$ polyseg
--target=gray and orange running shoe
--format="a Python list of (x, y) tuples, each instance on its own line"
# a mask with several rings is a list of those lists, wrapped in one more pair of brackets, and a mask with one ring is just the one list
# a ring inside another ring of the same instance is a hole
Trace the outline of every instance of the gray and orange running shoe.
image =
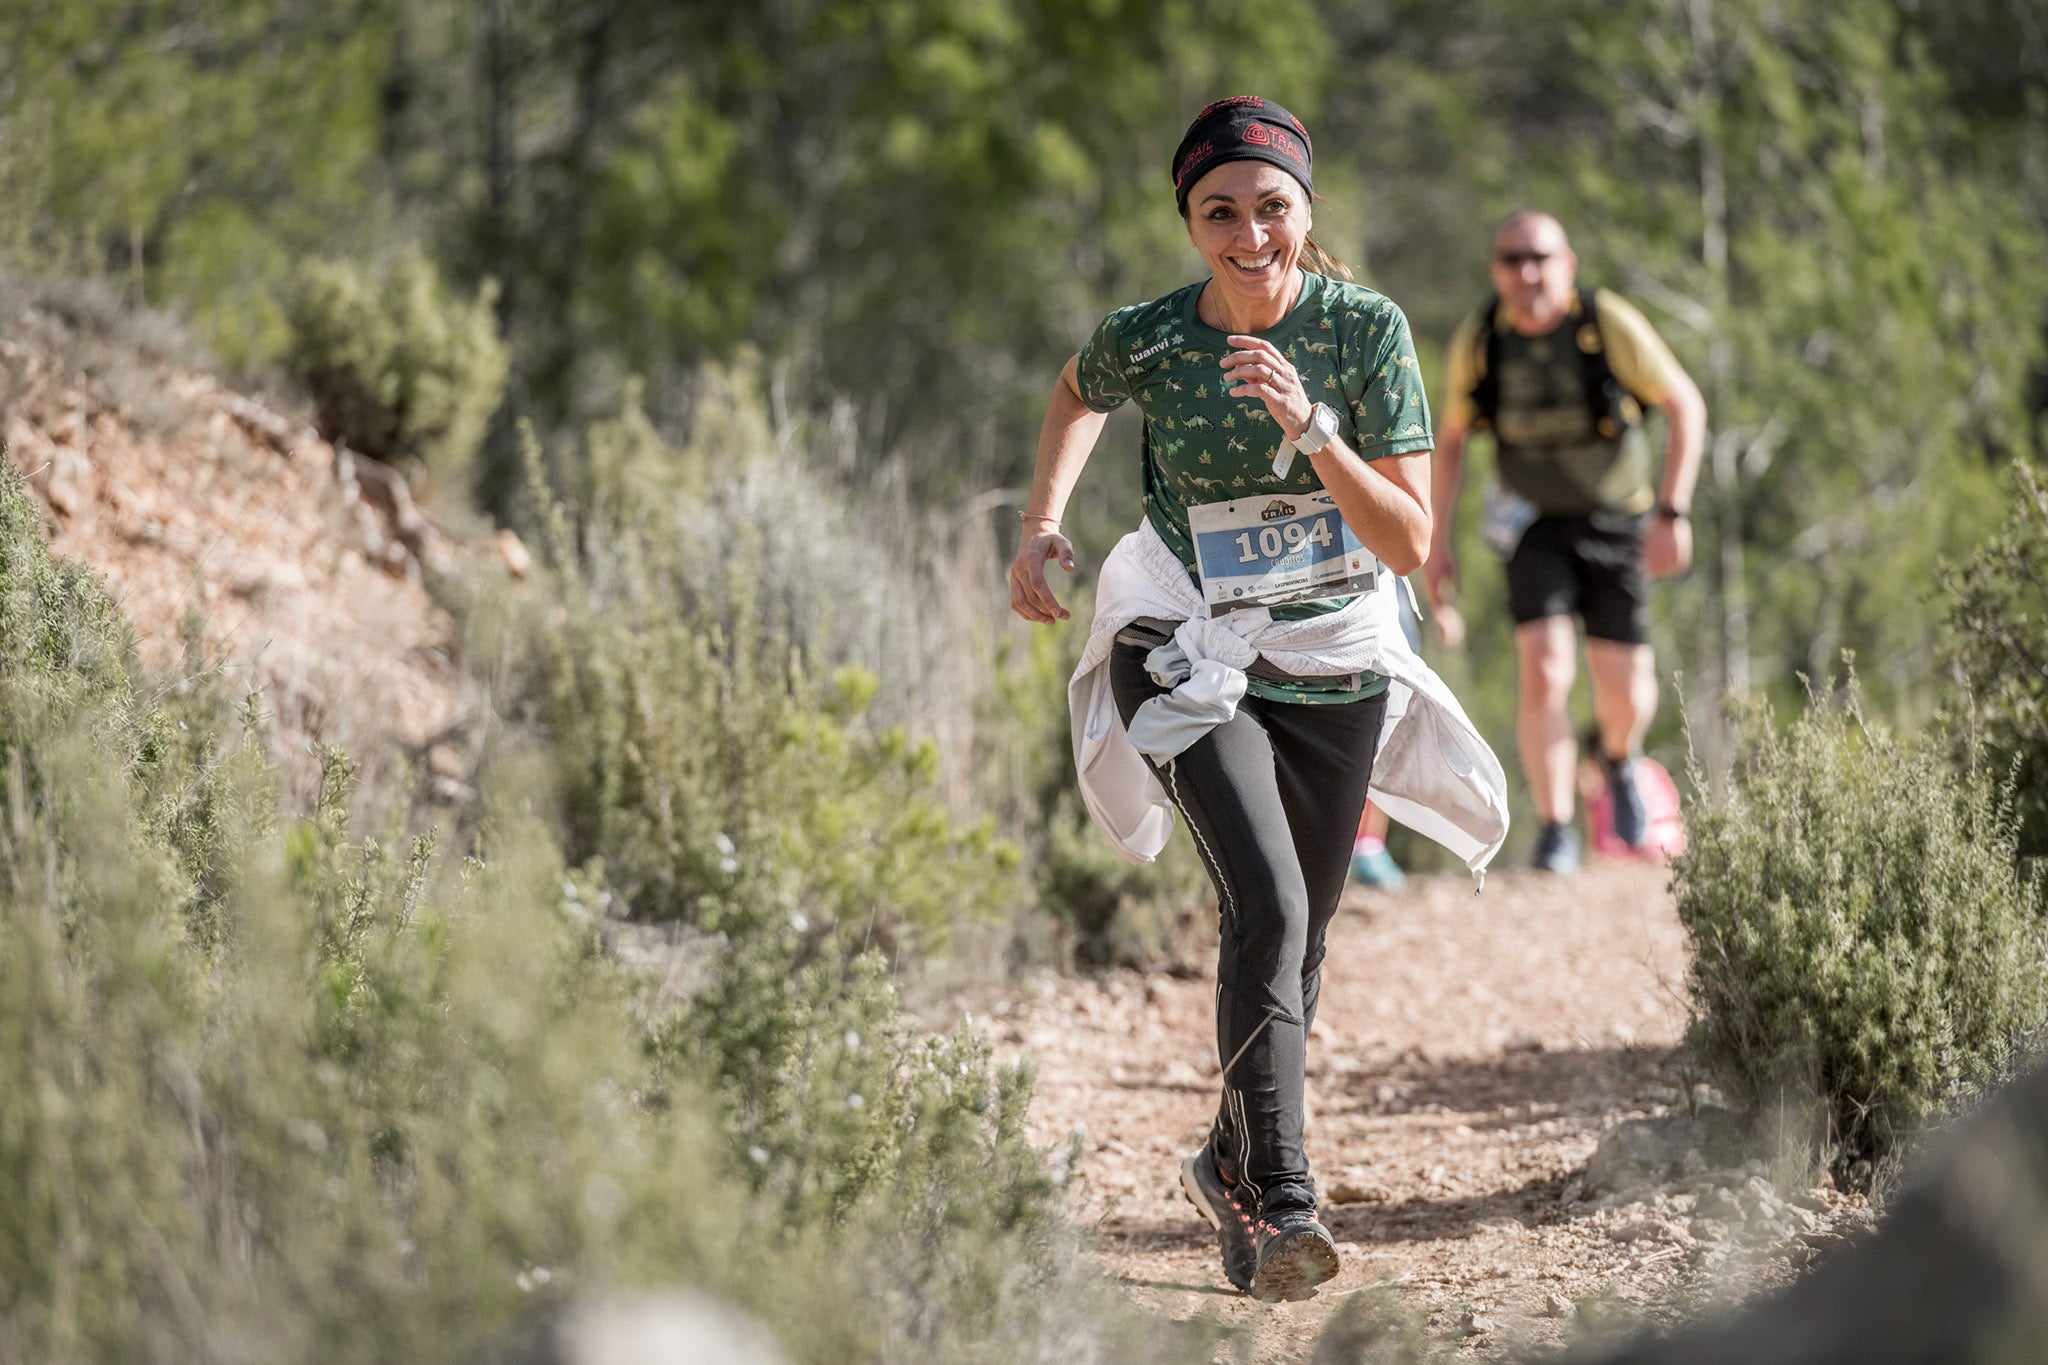
[(1224, 1274), (1233, 1286), (1243, 1291), (1251, 1288), (1258, 1257), (1253, 1228), (1253, 1218), (1240, 1187), (1226, 1181), (1216, 1163), (1210, 1142), (1206, 1142), (1183, 1161), (1180, 1181), (1187, 1198), (1216, 1229)]
[(1339, 1269), (1339, 1255), (1334, 1239), (1312, 1208), (1289, 1208), (1262, 1215), (1253, 1223), (1256, 1251), (1255, 1270), (1248, 1290), (1253, 1297), (1267, 1301), (1299, 1299), (1311, 1296), (1317, 1286), (1333, 1277)]

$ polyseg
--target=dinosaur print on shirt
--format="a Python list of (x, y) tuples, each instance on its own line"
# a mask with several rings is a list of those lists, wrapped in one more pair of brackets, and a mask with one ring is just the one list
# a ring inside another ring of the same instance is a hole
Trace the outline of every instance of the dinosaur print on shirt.
[[(1186, 509), (1192, 504), (1228, 500), (1260, 487), (1313, 491), (1323, 487), (1308, 458), (1298, 458), (1284, 477), (1272, 473), (1281, 430), (1261, 400), (1239, 396), (1226, 382), (1220, 363), (1231, 349), (1225, 335), (1203, 323), (1196, 312), (1199, 282), (1145, 304), (1119, 309), (1102, 322), (1079, 354), (1080, 393), (1092, 411), (1105, 412), (1136, 398), (1145, 423), (1143, 479), (1147, 517), (1193, 576), (1195, 560)], [(1261, 335), (1295, 365), (1310, 398), (1326, 402), (1339, 414), (1339, 438), (1366, 460), (1431, 449), (1428, 409), (1406, 318), (1393, 302), (1370, 288), (1305, 272), (1299, 301), (1279, 326)], [(1297, 604), (1280, 610), (1286, 616), (1309, 615), (1336, 607), (1337, 602)]]

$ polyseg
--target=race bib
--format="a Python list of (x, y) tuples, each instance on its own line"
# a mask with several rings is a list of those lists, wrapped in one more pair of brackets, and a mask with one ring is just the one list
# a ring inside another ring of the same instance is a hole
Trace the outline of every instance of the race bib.
[(1376, 582), (1378, 562), (1349, 529), (1328, 491), (1301, 495), (1266, 495), (1188, 507), (1203, 595), (1213, 615), (1249, 606), (1268, 606), (1369, 592)]

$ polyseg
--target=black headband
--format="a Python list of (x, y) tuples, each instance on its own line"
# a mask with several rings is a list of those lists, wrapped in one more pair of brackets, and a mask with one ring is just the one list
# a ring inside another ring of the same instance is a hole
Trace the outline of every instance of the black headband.
[(1240, 160), (1261, 160), (1287, 171), (1313, 196), (1311, 172), (1312, 145), (1304, 126), (1281, 106), (1257, 96), (1240, 96), (1212, 103), (1199, 113), (1189, 127), (1174, 156), (1173, 171), (1177, 205), (1185, 216), (1189, 192), (1206, 172), (1221, 163)]

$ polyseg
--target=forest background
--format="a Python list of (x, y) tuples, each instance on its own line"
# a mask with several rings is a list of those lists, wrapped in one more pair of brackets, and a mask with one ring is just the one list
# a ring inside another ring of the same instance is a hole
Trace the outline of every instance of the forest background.
[[(1196, 277), (1166, 169), (1186, 120), (1213, 97), (1258, 91), (1294, 109), (1316, 136), (1319, 239), (1408, 312), (1432, 388), (1454, 323), (1483, 299), (1490, 228), (1512, 208), (1545, 206), (1571, 230), (1583, 277), (1641, 303), (1703, 388), (1710, 416), (1692, 574), (1659, 590), (1655, 643), (1710, 776), (1734, 763), (1724, 695), (1800, 710), (1854, 658), (1865, 712), (1917, 732), (1955, 693), (1941, 571), (2008, 524), (2016, 464), (2048, 443), (2048, 19), (2028, 0), (1593, 0), (1208, 6), (1111, 0), (771, 0), (749, 6), (584, 0), (223, 0), (0, 6), (0, 257), (18, 281), (78, 281), (181, 318), (222, 371), (317, 411), (324, 433), (403, 466), (439, 516), (511, 524), (537, 546), (542, 587), (523, 599), (438, 581), (514, 739), (437, 844), (404, 824), (407, 794), (356, 790), (339, 754), (307, 809), (279, 808), (262, 770), (260, 706), (176, 701), (179, 742), (100, 598), (31, 558), (0, 564), (62, 630), (10, 638), (9, 913), (47, 885), (74, 932), (83, 906), (161, 934), (9, 939), (0, 968), (53, 987), (8, 995), (18, 1036), (95, 1037), (106, 1125), (58, 1104), (0, 1135), (0, 1161), (57, 1194), (0, 1230), (1, 1341), (51, 1359), (234, 1322), (314, 1343), (342, 1324), (366, 1358), (453, 1357), (515, 1324), (534, 1267), (669, 1268), (766, 1313), (780, 1281), (713, 1252), (734, 1208), (768, 1219), (818, 1281), (819, 1325), (781, 1345), (820, 1360), (907, 1341), (936, 1356), (1013, 1318), (1018, 1343), (1057, 1339), (1032, 1293), (1063, 1274), (1043, 1167), (1018, 1138), (1021, 1081), (991, 1076), (973, 1040), (902, 1033), (892, 988), (979, 922), (1004, 958), (1155, 960), (1206, 923), (1203, 877), (1184, 846), (1145, 870), (1108, 855), (1072, 792), (1063, 689), (1079, 630), (1029, 631), (1006, 615), (1002, 579), (1052, 377), (1102, 314)], [(593, 963), (579, 905), (724, 944), (697, 999), (658, 1009)], [(1496, 571), (1468, 536), (1465, 650), (1431, 655), (1501, 753), (1512, 753), (1513, 658)], [(1137, 518), (1136, 427), (1114, 419), (1068, 513), (1086, 571)], [(160, 1206), (160, 1306), (89, 1312), (130, 1278), (76, 1234)], [(357, 1221), (331, 1227), (308, 1187), (260, 1158), (288, 1148), (329, 1163)], [(119, 824), (135, 875), (78, 880), (80, 829)], [(493, 1012), (495, 972), (559, 1007), (538, 1023)], [(47, 802), (37, 772), (100, 773), (104, 800)], [(96, 1190), (63, 1153), (81, 1139), (134, 1185)], [(613, 1193), (558, 1207), (532, 1181), (541, 1167)], [(1666, 706), (1650, 744), (1676, 768), (1687, 750), (1680, 707)], [(876, 1302), (859, 1264), (900, 1266), (903, 1294)], [(196, 1088), (152, 1045), (185, 1029)], [(548, 1083), (513, 1102), (492, 1077), (536, 1070)], [(510, 933), (561, 948), (541, 964), (515, 953)], [(216, 1160), (213, 1133), (235, 1132), (249, 1163)], [(619, 1208), (693, 1211), (654, 1229)], [(57, 1053), (18, 1048), (28, 1085)]]
[[(448, 480), (510, 518), (522, 483), (516, 425), (535, 424), (564, 491), (591, 477), (577, 434), (631, 406), (676, 450), (688, 447), (706, 389), (734, 384), (835, 496), (938, 514), (953, 542), (971, 520), (1006, 553), (1050, 377), (1105, 311), (1176, 287), (1199, 268), (1165, 194), (1167, 159), (1191, 111), (1221, 93), (1262, 90), (1300, 113), (1317, 136), (1321, 237), (1408, 312), (1433, 384), (1452, 325), (1484, 296), (1487, 233), (1508, 209), (1541, 204), (1567, 222), (1588, 281), (1641, 302), (1703, 387), (1711, 418), (1692, 577), (1660, 593), (1659, 656), (1719, 764), (1719, 695), (1753, 689), (1792, 699), (1855, 650), (1868, 696), (1887, 714), (1924, 715), (1940, 689), (1930, 645), (1936, 557), (1972, 545), (1998, 518), (2004, 462), (2039, 442), (2048, 269), (2048, 20), (2023, 0), (1820, 4), (1709, 0), (1539, 4), (1273, 4), (1241, 17), (1177, 3), (777, 3), (746, 7), (576, 2), (141, 5), (83, 2), (16, 10), (0, 111), (0, 249), (43, 270), (105, 276), (138, 300), (183, 312), (227, 365), (259, 373), (291, 352), (290, 295), (307, 259), (340, 258), (378, 269), (418, 252), (461, 294), (487, 286), (511, 375), (479, 454), (451, 451)], [(1092, 563), (1134, 519), (1135, 437), (1127, 419), (1111, 426), (1070, 518)], [(1513, 678), (1506, 631), (1483, 628), (1465, 655), (1438, 661), (1491, 735), (1507, 740)], [(904, 713), (964, 773), (974, 727), (957, 714), (987, 687), (931, 686), (892, 676)], [(1498, 584), (1471, 553), (1468, 616), (1498, 626)], [(955, 619), (957, 650), (984, 653), (1004, 632), (999, 620)], [(892, 556), (931, 554), (932, 528), (908, 528)], [(1672, 755), (1678, 710), (1669, 706), (1652, 743)]]

